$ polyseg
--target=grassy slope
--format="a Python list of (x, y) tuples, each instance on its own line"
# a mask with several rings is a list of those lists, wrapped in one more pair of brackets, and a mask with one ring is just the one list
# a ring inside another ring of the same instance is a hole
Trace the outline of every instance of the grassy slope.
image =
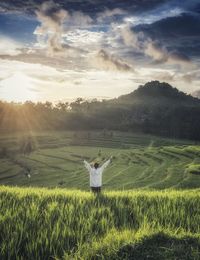
[[(38, 148), (35, 152), (27, 156), (17, 153), (12, 158), (0, 158), (0, 184), (27, 186), (41, 186), (54, 187), (58, 186), (66, 188), (78, 188), (84, 190), (88, 190), (88, 176), (86, 171), (83, 166), (82, 160), (86, 159), (89, 161), (99, 160), (101, 162), (113, 154), (114, 158), (112, 165), (106, 171), (103, 177), (104, 189), (111, 189), (154, 188), (160, 189), (167, 188), (200, 188), (200, 146), (188, 141), (184, 141), (160, 138), (146, 135), (139, 135), (127, 133), (114, 133), (114, 137), (104, 136), (98, 132), (90, 132), (90, 137), (87, 136), (87, 132), (74, 133), (70, 132), (44, 132), (33, 135)], [(4, 146), (11, 150), (17, 150), (20, 145), (20, 135), (12, 136), (5, 135), (0, 138), (0, 146)], [(26, 170), (30, 168), (31, 178), (27, 178)]]
[(139, 190), (119, 192), (115, 191), (106, 192), (97, 197), (90, 193), (75, 190), (71, 191), (56, 189), (51, 190), (35, 188), (13, 188), (0, 186), (0, 259), (48, 259), (52, 257), (71, 259), (164, 259), (200, 259), (200, 190), (175, 191), (171, 190), (155, 191), (143, 191)]

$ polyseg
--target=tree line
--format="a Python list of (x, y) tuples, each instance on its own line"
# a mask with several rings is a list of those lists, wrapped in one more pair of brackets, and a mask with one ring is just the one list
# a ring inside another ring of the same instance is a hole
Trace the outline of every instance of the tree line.
[(90, 101), (79, 98), (73, 102), (60, 102), (56, 104), (50, 102), (40, 103), (35, 103), (28, 101), (24, 103), (11, 103), (0, 101), (0, 131), (9, 132), (32, 130), (100, 130), (104, 129), (126, 131), (139, 132), (175, 138), (185, 138), (189, 139), (200, 140), (200, 100), (184, 93), (166, 83), (161, 83), (157, 81), (152, 81), (142, 86), (128, 95), (123, 95), (116, 99), (99, 101), (95, 99)]

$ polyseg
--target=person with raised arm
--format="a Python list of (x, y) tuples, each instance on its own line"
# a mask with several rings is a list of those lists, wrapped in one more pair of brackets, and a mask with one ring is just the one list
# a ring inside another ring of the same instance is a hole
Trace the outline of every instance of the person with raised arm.
[(85, 160), (84, 159), (84, 164), (90, 175), (90, 185), (91, 191), (95, 193), (99, 193), (101, 192), (102, 182), (102, 174), (106, 167), (110, 164), (112, 157), (108, 160), (100, 167), (98, 162), (95, 162), (93, 166), (92, 166)]

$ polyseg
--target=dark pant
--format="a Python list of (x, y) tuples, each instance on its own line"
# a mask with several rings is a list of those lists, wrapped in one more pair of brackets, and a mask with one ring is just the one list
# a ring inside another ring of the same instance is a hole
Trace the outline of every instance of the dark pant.
[(91, 187), (91, 191), (94, 193), (100, 193), (101, 191), (101, 187)]

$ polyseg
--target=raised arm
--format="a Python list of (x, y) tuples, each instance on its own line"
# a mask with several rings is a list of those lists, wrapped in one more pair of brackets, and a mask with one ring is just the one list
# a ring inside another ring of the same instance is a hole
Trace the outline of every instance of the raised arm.
[(92, 169), (89, 163), (85, 160), (83, 161), (85, 166), (88, 171), (90, 171)]
[(111, 158), (105, 162), (101, 167), (102, 171), (103, 170), (110, 164), (111, 160)]

